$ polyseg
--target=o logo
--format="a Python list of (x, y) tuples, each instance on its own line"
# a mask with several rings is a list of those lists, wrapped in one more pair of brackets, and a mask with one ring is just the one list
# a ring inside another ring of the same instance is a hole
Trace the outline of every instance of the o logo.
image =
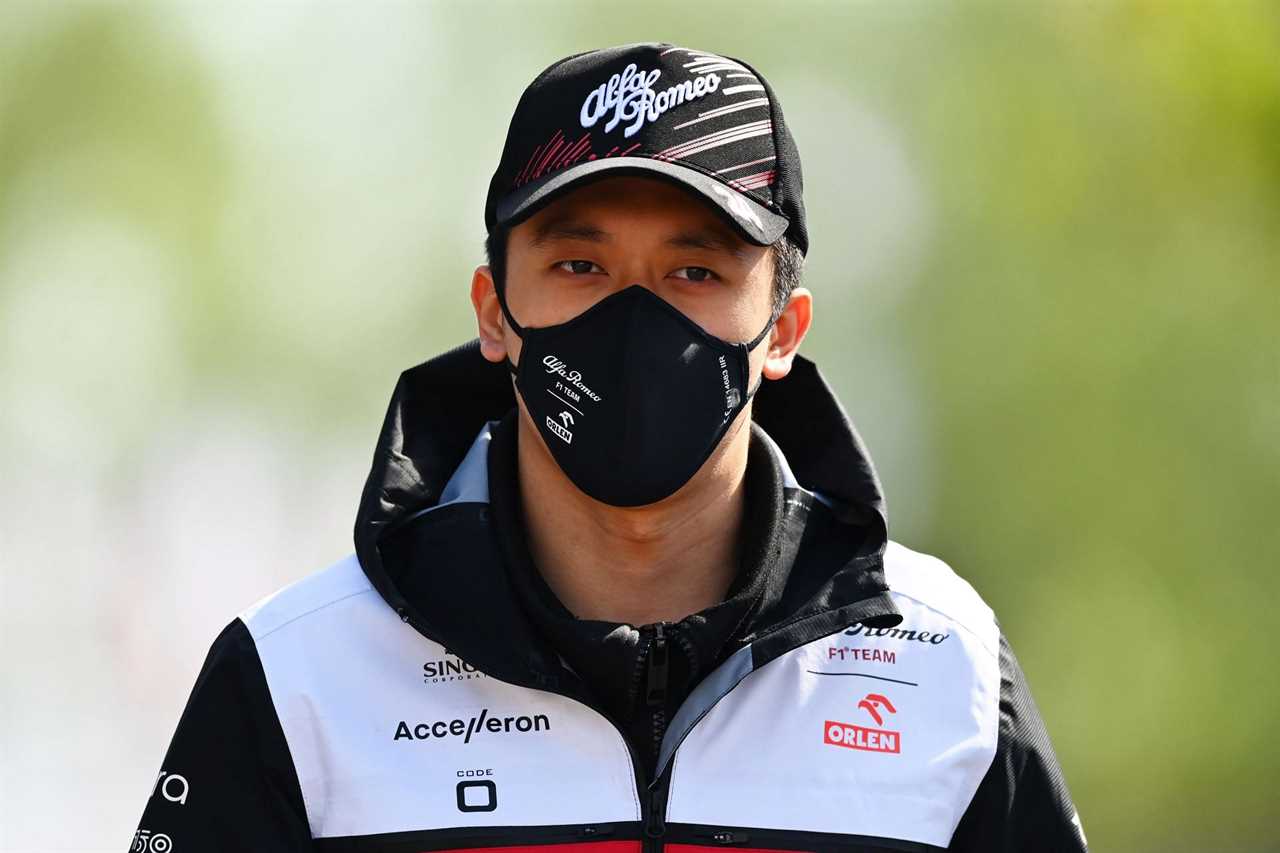
[(497, 796), (495, 782), (488, 780), (460, 781), (456, 787), (457, 806), (460, 812), (490, 812), (497, 809)]

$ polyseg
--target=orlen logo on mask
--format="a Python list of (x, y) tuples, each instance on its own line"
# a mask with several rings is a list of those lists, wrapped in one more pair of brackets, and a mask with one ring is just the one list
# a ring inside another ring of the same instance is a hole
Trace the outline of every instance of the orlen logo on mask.
[[(864, 751), (897, 754), (901, 752), (901, 732), (829, 720), (824, 722), (824, 744)], [(870, 693), (858, 702), (857, 709), (866, 712), (878, 726), (883, 726), (886, 714), (896, 714), (896, 709), (890, 699), (882, 694)]]
[[(565, 427), (553, 420), (547, 415), (545, 422), (548, 429), (567, 444), (572, 443), (572, 432)], [(561, 415), (567, 415), (563, 411)]]

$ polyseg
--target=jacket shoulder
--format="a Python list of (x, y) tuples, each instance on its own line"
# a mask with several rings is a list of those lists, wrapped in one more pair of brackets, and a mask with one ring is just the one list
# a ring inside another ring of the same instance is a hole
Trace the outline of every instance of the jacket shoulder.
[(336, 604), (366, 594), (376, 594), (355, 555), (351, 554), (327, 567), (318, 570), (262, 598), (239, 613), (238, 618), (244, 623), (255, 642), (260, 642), (273, 633), (297, 624), (315, 620), (316, 616)]
[(200, 853), (250, 849), (264, 853), (294, 853), (312, 848), (307, 812), (291, 752), (274, 709), (257, 650), (242, 620), (234, 618), (213, 642), (175, 730), (133, 839), (132, 850), (179, 850)]
[(994, 612), (969, 582), (958, 574), (944, 561), (934, 556), (916, 551), (890, 540), (884, 556), (886, 582), (905, 618), (909, 619), (911, 611), (927, 610), (962, 629), (995, 659), (999, 657), (1000, 630)]

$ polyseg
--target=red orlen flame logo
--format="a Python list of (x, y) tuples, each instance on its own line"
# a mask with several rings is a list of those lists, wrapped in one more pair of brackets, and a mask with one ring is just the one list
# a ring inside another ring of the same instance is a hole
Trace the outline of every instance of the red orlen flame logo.
[(882, 707), (890, 713), (896, 713), (896, 709), (891, 702), (885, 695), (870, 693), (858, 703), (858, 707), (866, 710), (875, 721), (878, 726), (883, 726), (884, 722), (883, 718), (878, 709)]
[[(824, 724), (824, 743), (856, 750), (896, 754), (901, 753), (901, 732), (879, 728), (872, 728), (843, 722), (826, 720)], [(879, 727), (884, 725), (884, 713), (897, 714), (897, 709), (886, 695), (871, 693), (858, 702), (857, 707), (867, 712)]]

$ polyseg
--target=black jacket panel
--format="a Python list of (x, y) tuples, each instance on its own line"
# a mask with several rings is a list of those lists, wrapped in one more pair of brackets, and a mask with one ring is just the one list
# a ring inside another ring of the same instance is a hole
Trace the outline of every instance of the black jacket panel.
[(958, 827), (949, 849), (958, 853), (1012, 853), (1032, 850), (1047, 853), (1081, 853), (1087, 849), (1083, 830), (1046, 730), (1023, 672), (1003, 632), (1000, 638), (1000, 675), (999, 730), (995, 758)]
[(274, 709), (256, 647), (244, 623), (238, 618), (229, 623), (212, 644), (172, 739), (129, 850), (144, 853), (250, 850), (266, 853), (298, 853), (312, 849), (307, 817), (292, 758)]

